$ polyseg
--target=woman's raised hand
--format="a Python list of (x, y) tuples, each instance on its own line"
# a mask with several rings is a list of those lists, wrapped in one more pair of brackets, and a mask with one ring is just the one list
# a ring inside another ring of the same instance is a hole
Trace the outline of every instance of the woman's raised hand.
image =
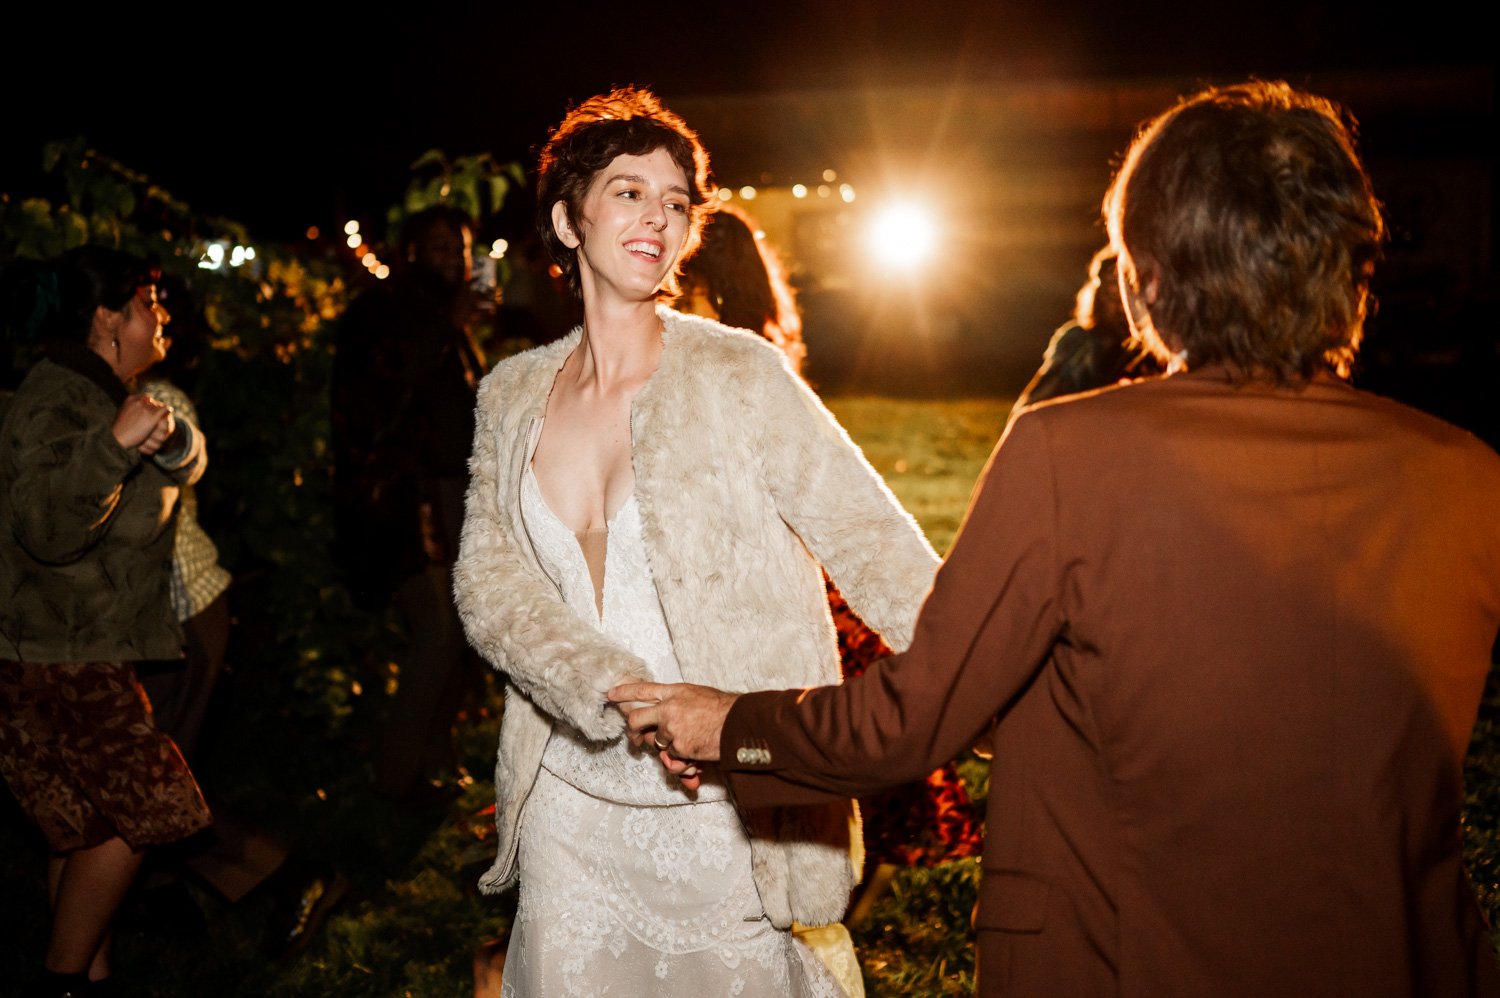
[(158, 452), (175, 429), (175, 422), (171, 408), (144, 394), (135, 394), (128, 397), (120, 407), (113, 424), (112, 431), (117, 441), (123, 448), (136, 450), (145, 458)]

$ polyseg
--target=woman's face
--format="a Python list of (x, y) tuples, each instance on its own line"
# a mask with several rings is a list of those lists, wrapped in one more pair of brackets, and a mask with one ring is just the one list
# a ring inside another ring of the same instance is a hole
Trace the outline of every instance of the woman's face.
[(135, 295), (117, 315), (124, 316), (116, 325), (111, 345), (113, 356), (105, 355), (117, 375), (125, 380), (140, 374), (165, 358), (171, 341), (163, 335), (163, 326), (167, 318), (166, 312), (156, 301), (155, 287), (143, 287)]
[(579, 209), (576, 229), (568, 223), (566, 210), (561, 201), (553, 207), (553, 223), (564, 244), (578, 251), (579, 275), (586, 302), (605, 295), (632, 301), (651, 300), (673, 271), (689, 232), (691, 203), (687, 177), (664, 147), (643, 155), (620, 155), (595, 177)]

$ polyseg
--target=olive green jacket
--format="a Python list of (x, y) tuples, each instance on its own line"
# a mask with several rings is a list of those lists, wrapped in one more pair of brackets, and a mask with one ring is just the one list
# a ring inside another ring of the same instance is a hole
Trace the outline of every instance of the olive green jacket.
[(181, 658), (181, 634), (170, 605), (169, 584), (178, 486), (198, 480), (207, 462), (202, 435), (187, 420), (177, 420), (183, 430), (151, 459), (120, 446), (112, 434), (113, 420), (128, 391), (102, 360), (80, 346), (61, 345), (37, 364), (0, 411), (0, 658), (32, 662), (143, 660)]

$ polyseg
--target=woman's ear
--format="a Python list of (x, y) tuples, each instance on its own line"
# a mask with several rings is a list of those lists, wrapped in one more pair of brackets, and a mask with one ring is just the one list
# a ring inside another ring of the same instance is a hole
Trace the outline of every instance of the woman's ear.
[(126, 310), (115, 311), (101, 305), (96, 307), (91, 322), (86, 345), (102, 355), (106, 355), (106, 347), (110, 355), (117, 352), (116, 348), (118, 332), (126, 319)]
[(575, 232), (570, 220), (567, 206), (564, 201), (558, 200), (552, 207), (551, 217), (555, 233), (565, 246), (571, 249), (577, 249), (581, 244), (581, 240)]

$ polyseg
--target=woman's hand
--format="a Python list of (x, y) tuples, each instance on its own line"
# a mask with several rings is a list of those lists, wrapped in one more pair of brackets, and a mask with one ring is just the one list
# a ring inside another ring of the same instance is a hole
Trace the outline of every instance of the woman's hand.
[(171, 408), (144, 394), (136, 394), (128, 397), (120, 407), (112, 426), (113, 435), (122, 448), (136, 450), (145, 458), (157, 453), (176, 428)]

